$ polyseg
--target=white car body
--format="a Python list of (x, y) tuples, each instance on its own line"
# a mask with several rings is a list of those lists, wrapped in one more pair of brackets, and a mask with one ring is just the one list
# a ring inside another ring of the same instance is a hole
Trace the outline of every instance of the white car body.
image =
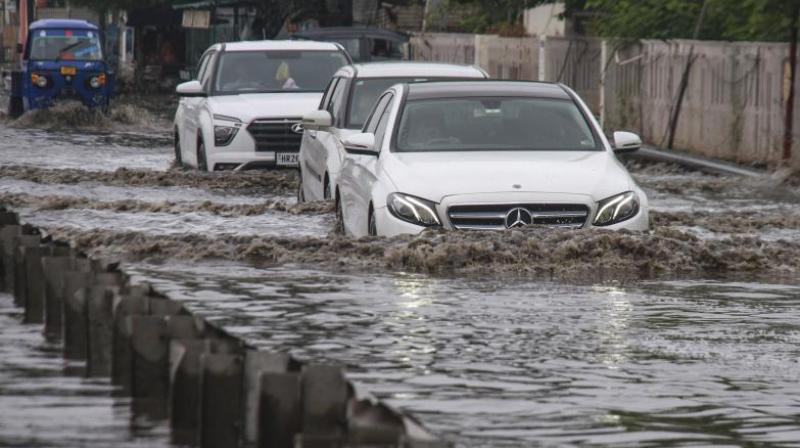
[[(210, 171), (221, 170), (239, 170), (280, 166), (296, 166), (300, 140), (300, 128), (294, 127), (305, 113), (318, 107), (322, 97), (324, 85), (316, 91), (295, 91), (263, 92), (228, 94), (215, 93), (214, 82), (222, 55), (240, 52), (340, 52), (345, 65), (351, 61), (341, 46), (337, 44), (306, 41), (261, 41), (257, 42), (242, 42), (212, 45), (204, 54), (198, 67), (198, 80), (178, 86), (178, 93), (181, 97), (174, 121), (176, 160), (183, 165), (199, 168), (203, 165)], [(238, 129), (231, 141), (223, 145), (215, 144), (215, 126), (232, 127)], [(272, 146), (281, 132), (286, 136), (286, 143)], [(196, 88), (192, 95), (184, 95), (187, 86)], [(258, 74), (266, 78), (271, 74)]]
[[(432, 202), (442, 228), (450, 229), (499, 230), (516, 226), (517, 213), (530, 213), (530, 221), (521, 224), (536, 225), (537, 209), (544, 218), (553, 214), (554, 221), (568, 224), (542, 225), (549, 227), (595, 228), (593, 221), (598, 213), (600, 201), (632, 191), (638, 199), (638, 210), (634, 216), (622, 222), (601, 227), (607, 229), (647, 230), (649, 226), (647, 197), (616, 157), (614, 150), (586, 105), (573, 91), (563, 85), (540, 83), (515, 83), (487, 81), (483, 85), (506, 85), (504, 95), (514, 95), (525, 88), (570, 99), (579, 107), (602, 148), (587, 151), (542, 151), (427, 151), (411, 152), (394, 150), (391, 143), (397, 132), (397, 121), (411, 89), (421, 89), (423, 85), (395, 85), (384, 94), (391, 98), (387, 107), (388, 124), (384, 136), (374, 141), (374, 153), (358, 150), (372, 123), (365, 126), (365, 133), (350, 137), (345, 143), (348, 151), (336, 189), (337, 212), (345, 233), (358, 237), (373, 234), (388, 236), (419, 233), (426, 228), (399, 218), (386, 205), (391, 193), (401, 193)], [(503, 225), (487, 225), (475, 220), (474, 213), (501, 213)], [(641, 144), (637, 137), (627, 133), (618, 133), (617, 145), (632, 149)], [(423, 87), (433, 90), (444, 84), (464, 84), (468, 90), (485, 88), (474, 83), (432, 83)], [(551, 204), (554, 210), (573, 210), (565, 212), (546, 211)], [(575, 211), (585, 218), (569, 217)], [(558, 213), (562, 213), (567, 217), (556, 219)], [(381, 108), (382, 97), (375, 109)], [(627, 143), (621, 143), (624, 138), (631, 138)], [(478, 209), (495, 211), (473, 212)]]
[[(346, 155), (342, 142), (346, 138), (361, 131), (362, 124), (351, 125), (349, 115), (353, 107), (354, 96), (353, 92), (355, 84), (372, 80), (385, 80), (394, 79), (400, 82), (415, 80), (476, 79), (484, 79), (488, 77), (485, 71), (477, 67), (442, 63), (402, 62), (376, 62), (342, 67), (334, 76), (319, 107), (319, 111), (327, 111), (330, 115), (332, 126), (321, 129), (305, 129), (300, 151), (299, 162), (301, 173), (301, 182), (298, 200), (332, 200), (331, 194)], [(370, 104), (370, 109), (382, 92), (383, 88), (376, 92)], [(335, 102), (337, 94), (343, 95), (343, 101)]]

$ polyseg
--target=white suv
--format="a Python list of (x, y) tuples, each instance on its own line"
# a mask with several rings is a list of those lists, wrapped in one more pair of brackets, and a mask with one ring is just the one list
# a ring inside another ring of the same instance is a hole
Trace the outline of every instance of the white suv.
[(176, 162), (206, 171), (237, 170), (277, 167), (296, 167), (302, 129), (299, 125), (302, 115), (318, 106), (326, 86), (335, 72), (352, 61), (340, 44), (303, 41), (263, 41), (216, 44), (205, 52), (198, 67), (197, 79), (178, 86), (177, 91), (180, 101), (174, 122)]
[(396, 83), (453, 80), (470, 80), (487, 78), (487, 73), (478, 67), (436, 63), (396, 62), (378, 62), (343, 67), (335, 74), (328, 87), (318, 110), (310, 113), (303, 118), (304, 134), (300, 151), (301, 182), (298, 189), (298, 201), (331, 199), (342, 162), (346, 154), (341, 141), (349, 135), (359, 133), (380, 94)]

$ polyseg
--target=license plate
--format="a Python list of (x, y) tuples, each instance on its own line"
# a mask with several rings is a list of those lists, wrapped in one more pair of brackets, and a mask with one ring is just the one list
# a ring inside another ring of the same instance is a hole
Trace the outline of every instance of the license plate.
[(299, 165), (299, 153), (276, 153), (277, 166), (290, 166), (295, 167)]
[(61, 67), (61, 74), (65, 76), (73, 76), (77, 74), (77, 69), (74, 67)]

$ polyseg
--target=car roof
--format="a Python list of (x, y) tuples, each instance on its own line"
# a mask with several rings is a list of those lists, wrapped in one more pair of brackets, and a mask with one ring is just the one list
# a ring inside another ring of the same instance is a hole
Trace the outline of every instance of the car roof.
[(301, 31), (293, 34), (293, 38), (304, 39), (346, 38), (363, 37), (376, 38), (401, 42), (407, 42), (409, 39), (409, 34), (380, 28), (370, 27), (325, 27)]
[(98, 31), (98, 27), (90, 22), (84, 20), (62, 19), (45, 19), (43, 20), (39, 20), (32, 23), (29, 28), (30, 30), (45, 29), (62, 29), (83, 30)]
[(266, 40), (262, 41), (248, 41), (217, 44), (214, 46), (218, 51), (224, 47), (224, 51), (228, 52), (249, 51), (291, 50), (300, 51), (343, 51), (341, 46), (332, 42), (321, 42), (293, 40)]
[(364, 78), (410, 77), (475, 78), (487, 78), (485, 72), (478, 67), (472, 66), (441, 63), (401, 61), (387, 61), (383, 62), (363, 63), (342, 67), (334, 76)]
[(572, 96), (559, 84), (554, 83), (523, 81), (449, 81), (447, 82), (433, 82), (413, 84), (407, 84), (408, 90), (408, 99), (421, 99), (467, 97), (498, 96), (533, 97), (570, 100)]

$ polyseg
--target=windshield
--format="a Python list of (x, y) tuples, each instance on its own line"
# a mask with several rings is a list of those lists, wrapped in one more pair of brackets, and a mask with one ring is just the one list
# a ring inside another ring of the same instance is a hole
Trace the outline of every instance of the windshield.
[(63, 60), (95, 61), (99, 61), (103, 59), (99, 36), (96, 32), (89, 31), (53, 30), (39, 30), (32, 33), (29, 49), (30, 60), (44, 60), (48, 61)]
[(233, 52), (223, 53), (219, 60), (215, 86), (217, 94), (261, 93), (270, 92), (323, 92), (334, 73), (348, 62), (343, 53), (338, 51), (255, 51), (253, 52)]
[(600, 150), (597, 141), (586, 119), (576, 105), (572, 101), (534, 98), (497, 97), (493, 98), (468, 98), (412, 100), (406, 104), (398, 127), (396, 151), (457, 151), (480, 150), (484, 151), (527, 150)]
[(396, 84), (414, 82), (457, 80), (457, 78), (393, 77), (395, 78), (382, 78), (360, 79), (354, 83), (350, 101), (347, 119), (347, 128), (354, 129), (361, 129), (369, 116), (379, 96), (390, 87)]

